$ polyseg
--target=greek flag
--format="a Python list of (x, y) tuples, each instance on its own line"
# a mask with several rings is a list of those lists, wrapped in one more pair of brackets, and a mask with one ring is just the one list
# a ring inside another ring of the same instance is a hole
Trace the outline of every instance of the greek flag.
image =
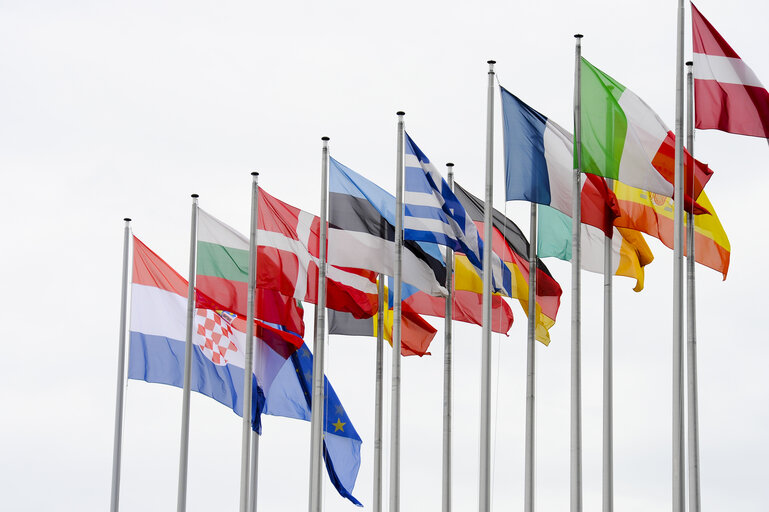
[[(473, 221), (466, 213), (464, 208), (435, 167), (409, 136), (405, 133), (404, 218), (404, 239), (435, 243), (446, 246), (455, 251), (464, 253), (480, 274), (482, 270), (483, 241)], [(511, 294), (511, 284), (512, 276), (509, 268), (503, 264), (498, 256), (492, 252), (492, 274), (494, 291)]]

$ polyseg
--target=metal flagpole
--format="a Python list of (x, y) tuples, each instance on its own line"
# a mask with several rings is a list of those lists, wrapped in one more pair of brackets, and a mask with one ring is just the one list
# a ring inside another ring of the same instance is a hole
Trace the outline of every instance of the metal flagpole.
[(377, 335), (376, 348), (375, 392), (374, 450), (373, 504), (372, 508), (374, 512), (382, 512), (382, 441), (383, 419), (383, 369), (385, 296), (384, 298), (385, 277), (382, 273), (378, 275), (378, 308), (376, 330)]
[[(602, 494), (603, 500), (603, 512), (613, 512), (613, 373), (613, 303), (612, 282), (613, 278), (612, 245), (612, 239), (605, 236), (604, 245), (604, 320), (603, 388), (603, 490)], [(611, 189), (613, 180), (607, 179), (607, 184)]]
[(122, 439), (124, 404), (125, 376), (125, 366), (127, 303), (129, 280), (129, 271), (128, 267), (130, 239), (130, 218), (124, 218), (125, 223), (124, 232), (123, 264), (122, 275), (121, 300), (120, 328), (119, 337), (116, 395), (115, 424), (113, 447), (113, 460), (110, 511), (117, 512), (119, 508), (119, 499), (122, 450)]
[(311, 419), (310, 494), (310, 512), (320, 512), (322, 505), (322, 467), (324, 412), (325, 401), (324, 390), (324, 368), (326, 324), (326, 249), (327, 227), (327, 183), (329, 156), (328, 137), (322, 137), (323, 146), (322, 151), (321, 201), (320, 224), (319, 251), (320, 259), (318, 277), (318, 294), (315, 315), (313, 376), (313, 387)]
[[(453, 295), (453, 250), (446, 248), (446, 288), (448, 292), (445, 302), (444, 353), (443, 398), (443, 453), (442, 476), (442, 512), (451, 512), (451, 476), (452, 412), (452, 350), (452, 317)], [(448, 186), (453, 190), (454, 176), (453, 163), (447, 163)]]
[(536, 365), (535, 353), (536, 337), (536, 300), (537, 278), (537, 203), (530, 203), (530, 228), (528, 314), (527, 357), (526, 391), (525, 434), (525, 490), (524, 494), (525, 512), (533, 512), (535, 507), (535, 395), (536, 379), (535, 375)]
[(391, 380), (391, 434), (389, 507), (391, 512), (399, 512), (400, 507), (400, 386), (401, 364), (401, 324), (402, 270), (403, 220), (403, 186), (404, 164), (404, 112), (398, 111), (397, 137), (396, 176), (396, 182), (395, 259), (393, 301), (392, 369)]
[[(698, 399), (697, 364), (696, 313), (695, 278), (695, 217), (691, 212), (687, 212), (687, 358), (688, 394), (688, 439), (689, 493), (689, 512), (700, 512), (700, 477), (699, 444)], [(692, 159), (691, 172), (694, 173), (694, 117), (692, 61), (686, 63), (687, 67), (687, 146)], [(689, 194), (693, 199), (693, 191), (689, 190)]]
[(248, 502), (249, 498), (249, 489), (251, 481), (249, 474), (250, 470), (252, 420), (253, 414), (252, 407), (254, 355), (254, 335), (256, 268), (256, 261), (258, 201), (258, 172), (252, 172), (252, 187), (250, 232), (247, 297), (247, 320), (243, 392), (242, 442), (241, 453), (240, 512), (249, 512)]
[(494, 86), (495, 73), (494, 68), (495, 61), (489, 60), (487, 99), (486, 168), (485, 183), (484, 234), (483, 271), (482, 326), (481, 379), (481, 401), (479, 495), (479, 512), (489, 512), (491, 508), (491, 434), (490, 430), (491, 416), (491, 301), (492, 275), (491, 265), (492, 237), (493, 185), (493, 120)]
[(190, 249), (189, 268), (185, 346), (185, 355), (183, 389), (182, 417), (178, 484), (177, 505), (177, 512), (186, 512), (189, 433), (190, 399), (190, 390), (193, 328), (193, 318), (195, 307), (196, 254), (197, 244), (198, 194), (192, 194)]
[(571, 392), (570, 465), (570, 512), (582, 512), (582, 443), (581, 434), (582, 426), (581, 403), (581, 243), (581, 174), (582, 162), (581, 139), (581, 42), (582, 34), (576, 34), (575, 57), (574, 123), (575, 131), (575, 146), (577, 167), (574, 171), (573, 183), (572, 240), (572, 284), (571, 339)]
[(684, 349), (683, 298), (683, 208), (684, 204), (683, 169), (683, 141), (684, 137), (683, 116), (684, 30), (684, 0), (678, 0), (676, 71), (675, 144), (674, 219), (673, 318), (672, 397), (672, 511), (677, 512), (685, 512), (684, 423), (684, 376), (683, 353)]
[(258, 472), (259, 436), (255, 431), (251, 431), (251, 436), (250, 472), (249, 498), (248, 499), (249, 506), (248, 508), (249, 512), (256, 512), (257, 508)]

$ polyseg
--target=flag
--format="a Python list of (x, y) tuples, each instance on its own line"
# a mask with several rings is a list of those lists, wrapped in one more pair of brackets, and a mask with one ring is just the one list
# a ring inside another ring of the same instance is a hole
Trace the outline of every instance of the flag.
[[(401, 328), (401, 354), (405, 356), (416, 355), (421, 356), (430, 354), (427, 350), (437, 331), (434, 327), (417, 313), (404, 301), (402, 305)], [(356, 319), (351, 314), (329, 310), (328, 315), (329, 334), (364, 336), (377, 336), (378, 314), (370, 319)], [(383, 336), (392, 346), (392, 331), (394, 317), (392, 307), (384, 307), (384, 332)], [(385, 286), (385, 300), (387, 304), (389, 297), (388, 288)], [(423, 292), (419, 292), (432, 299), (441, 300), (428, 295)]]
[[(134, 236), (134, 247), (128, 379), (183, 387), (188, 282)], [(301, 338), (280, 328), (257, 321), (255, 325), (255, 349), (253, 378), (252, 427), (261, 434), (260, 413), (310, 420), (309, 397), (305, 399), (302, 394), (311, 388), (304, 376), (312, 368), (312, 356)], [(229, 312), (196, 308), (193, 327), (193, 351), (190, 388), (229, 407), (241, 417), (243, 409), (242, 396), (244, 371), (247, 320)], [(351, 494), (360, 464), (360, 439), (326, 378), (327, 418), (325, 422), (324, 455), (329, 476), (341, 495), (360, 505)]]
[[(581, 63), (581, 123), (582, 171), (619, 181), (628, 185), (669, 197), (673, 197), (673, 186), (675, 171), (675, 136), (653, 110), (630, 90), (582, 58)], [(693, 162), (689, 154), (685, 151), (685, 191), (693, 191), (691, 195), (695, 200), (713, 172), (699, 162)]]
[[(456, 197), (454, 193), (426, 156), (416, 145), (409, 135), (405, 133), (404, 225), (404, 239), (413, 240), (444, 245), (455, 251), (464, 253), (470, 261), (479, 271), (483, 271), (483, 241), (472, 219), (466, 215), (465, 209)], [(511, 294), (511, 273), (496, 255), (492, 254), (492, 291)]]
[[(196, 307), (225, 310), (246, 317), (248, 313), (247, 308), (249, 241), (246, 237), (199, 208), (196, 285), (197, 290)], [(255, 318), (282, 326), (302, 337), (304, 333), (303, 310), (299, 301), (291, 297), (287, 297), (274, 290), (262, 288), (256, 288), (255, 293), (256, 308)]]
[(692, 25), (694, 64), (695, 127), (701, 129), (715, 129), (731, 133), (769, 138), (769, 93), (755, 74), (707, 20), (692, 3)]
[[(364, 268), (386, 275), (394, 275), (395, 249), (394, 237), (395, 198), (373, 183), (334, 159), (330, 157), (329, 188), (329, 206), (328, 257), (329, 262), (342, 267)], [(430, 252), (414, 241), (405, 240), (402, 253), (402, 277), (404, 282), (409, 283), (430, 295), (443, 296), (447, 293), (444, 284), (446, 280), (446, 270), (441, 255), (434, 251)]]
[[(640, 292), (644, 286), (644, 267), (654, 259), (651, 251), (641, 235), (633, 232), (621, 231), (614, 227), (611, 240), (612, 250), (612, 275), (624, 276), (636, 279), (635, 291)], [(572, 255), (572, 218), (550, 207), (542, 206), (538, 212), (538, 230), (537, 249), (540, 257), (554, 257), (570, 262)], [(602, 274), (604, 270), (604, 249), (606, 233), (600, 229), (588, 224), (583, 223), (581, 229), (581, 269)]]
[[(287, 204), (273, 197), (260, 188), (259, 193), (258, 224), (258, 252), (257, 287), (275, 290), (286, 296), (316, 304), (318, 289), (319, 241), (320, 222), (318, 217)], [(357, 318), (369, 318), (377, 311), (376, 273), (364, 270), (342, 268), (335, 265), (327, 265), (327, 308), (350, 312)]]
[[(511, 272), (513, 276), (510, 297), (518, 299), (524, 311), (528, 314), (529, 243), (517, 225), (503, 214), (495, 209), (492, 213), (493, 234), (492, 247), (494, 252)], [(550, 341), (548, 329), (554, 325), (560, 303), (562, 291), (560, 285), (556, 282), (543, 262), (538, 257), (537, 261), (536, 320), (536, 338), (547, 345)], [(479, 231), (483, 232), (484, 203), (455, 182), (454, 187), (455, 193), (468, 215), (476, 224)], [(455, 274), (455, 289), (473, 291), (479, 294), (482, 290), (482, 282), (477, 273), (457, 270)], [(455, 268), (472, 265), (458, 253), (455, 257)]]
[[(674, 231), (674, 202), (669, 198), (618, 183), (613, 184), (621, 215), (614, 221), (616, 225), (646, 233), (658, 239), (669, 248), (673, 249)], [(705, 192), (698, 197), (698, 201), (709, 213), (695, 216), (695, 261), (722, 273), (724, 280), (727, 274), (730, 258), (730, 243), (717, 215)], [(685, 236), (684, 241), (684, 255), (687, 241)]]

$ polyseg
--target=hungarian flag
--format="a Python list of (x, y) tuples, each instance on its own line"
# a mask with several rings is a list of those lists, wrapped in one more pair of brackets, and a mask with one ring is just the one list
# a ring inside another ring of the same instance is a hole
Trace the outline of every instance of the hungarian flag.
[[(675, 136), (653, 110), (635, 94), (617, 81), (582, 58), (581, 65), (581, 125), (582, 171), (618, 181), (628, 185), (672, 198), (675, 170)], [(696, 199), (713, 172), (705, 165), (692, 159), (685, 149), (685, 191), (692, 191), (691, 196)]]
[(755, 74), (692, 3), (692, 26), (694, 61), (694, 69), (695, 127), (701, 129), (715, 129), (731, 133), (769, 138), (769, 93)]
[[(528, 290), (529, 264), (528, 260), (529, 244), (522, 232), (514, 222), (495, 209), (492, 214), (493, 232), (492, 249), (510, 270), (513, 276), (510, 297), (518, 299), (528, 316)], [(550, 342), (548, 330), (554, 325), (560, 303), (562, 291), (560, 285), (556, 282), (543, 262), (537, 258), (537, 280), (536, 299), (537, 303), (536, 338), (546, 345)], [(468, 215), (476, 224), (479, 233), (483, 233), (484, 202), (472, 194), (455, 182), (454, 193), (465, 209)], [(458, 271), (455, 275), (455, 289), (482, 293), (482, 282), (477, 273), (460, 274)], [(460, 257), (454, 258), (458, 267)], [(467, 279), (459, 279), (463, 274)]]

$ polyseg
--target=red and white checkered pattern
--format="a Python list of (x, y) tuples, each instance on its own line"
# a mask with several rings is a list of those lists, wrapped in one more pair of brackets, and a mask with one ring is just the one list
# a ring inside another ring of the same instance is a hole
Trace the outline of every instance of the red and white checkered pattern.
[(232, 339), (232, 328), (229, 323), (213, 310), (203, 309), (197, 309), (197, 333), (205, 338), (204, 344), (199, 345), (204, 355), (217, 365), (224, 365), (228, 362), (226, 356), (228, 352), (237, 352), (237, 348)]

